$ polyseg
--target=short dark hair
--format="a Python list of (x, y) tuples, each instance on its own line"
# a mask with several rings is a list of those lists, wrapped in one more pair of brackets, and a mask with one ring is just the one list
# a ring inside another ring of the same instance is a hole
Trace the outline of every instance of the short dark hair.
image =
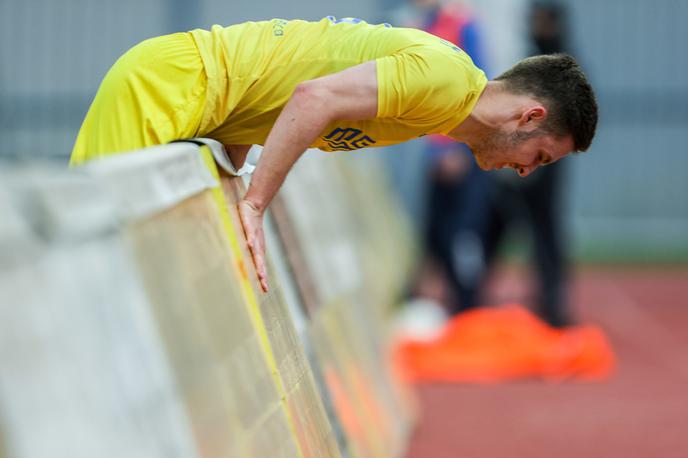
[(580, 67), (572, 57), (566, 54), (552, 54), (526, 58), (495, 79), (504, 83), (507, 90), (514, 93), (530, 95), (545, 105), (548, 111), (548, 116), (543, 126), (545, 131), (559, 137), (572, 136), (575, 151), (585, 151), (589, 148), (595, 133), (598, 117), (598, 109), (596, 99), (592, 88)]

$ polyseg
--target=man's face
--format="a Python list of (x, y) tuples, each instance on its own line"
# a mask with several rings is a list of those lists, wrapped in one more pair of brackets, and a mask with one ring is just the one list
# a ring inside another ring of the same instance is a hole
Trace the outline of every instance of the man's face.
[(519, 175), (525, 177), (534, 171), (537, 167), (555, 162), (569, 154), (573, 149), (573, 140), (571, 136), (556, 139), (553, 135), (536, 132), (526, 133), (517, 131), (510, 133), (498, 131), (482, 142), (472, 145), (472, 150), (479, 167), (484, 170), (500, 169), (504, 167), (509, 167), (515, 169)]

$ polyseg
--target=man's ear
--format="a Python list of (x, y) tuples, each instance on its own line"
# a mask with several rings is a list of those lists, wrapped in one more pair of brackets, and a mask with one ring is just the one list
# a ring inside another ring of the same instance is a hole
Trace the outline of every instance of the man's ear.
[(519, 121), (519, 124), (527, 128), (527, 130), (535, 130), (546, 118), (548, 113), (546, 108), (541, 105), (534, 105), (524, 110)]

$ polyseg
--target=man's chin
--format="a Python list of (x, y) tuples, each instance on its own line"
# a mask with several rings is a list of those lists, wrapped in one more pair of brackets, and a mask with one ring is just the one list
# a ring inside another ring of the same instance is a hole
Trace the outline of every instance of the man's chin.
[(481, 170), (486, 171), (493, 170), (494, 168), (493, 166), (484, 162), (480, 160), (476, 160), (476, 162), (478, 166)]
[(481, 151), (477, 151), (473, 150), (473, 153), (476, 163), (481, 170), (486, 171), (491, 170), (494, 168), (489, 162), (485, 160), (484, 156)]

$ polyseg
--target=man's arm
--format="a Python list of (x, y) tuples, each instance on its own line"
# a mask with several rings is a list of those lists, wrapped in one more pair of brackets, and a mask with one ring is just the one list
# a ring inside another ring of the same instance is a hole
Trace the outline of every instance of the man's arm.
[(377, 82), (375, 61), (370, 61), (347, 69), (341, 72), (301, 83), (296, 88), (290, 99), (277, 119), (267, 139), (246, 195), (239, 204), (239, 211), (248, 243), (262, 289), (267, 292), (267, 279), (264, 260), (265, 246), (262, 222), (264, 212), (279, 189), (291, 168), (301, 155), (322, 132), (329, 123), (338, 120), (361, 120), (375, 118), (377, 113)]

